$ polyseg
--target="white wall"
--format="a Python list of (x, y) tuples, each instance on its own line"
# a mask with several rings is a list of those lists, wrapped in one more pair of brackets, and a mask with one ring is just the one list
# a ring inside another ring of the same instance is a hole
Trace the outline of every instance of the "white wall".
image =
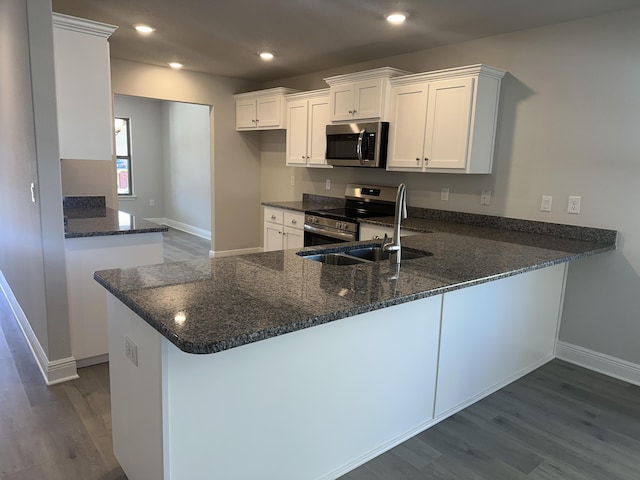
[[(484, 176), (457, 176), (449, 174), (408, 174), (347, 169), (319, 170), (284, 167), (284, 140), (276, 133), (263, 134), (261, 181), (261, 200), (298, 200), (304, 192), (325, 193), (324, 184), (326, 177), (333, 181), (329, 195), (342, 196), (346, 182), (357, 181), (394, 185), (403, 180), (407, 185), (409, 205), (616, 229), (621, 233), (617, 252), (577, 262), (570, 266), (560, 338), (564, 341), (640, 365), (640, 222), (635, 209), (640, 203), (640, 94), (640, 8), (623, 12), (487, 38), (289, 79), (277, 85), (308, 90), (323, 87), (323, 77), (387, 65), (417, 72), (478, 63), (493, 65), (509, 72), (503, 81), (493, 174)], [(566, 214), (568, 195), (581, 195), (583, 213), (575, 215)], [(553, 195), (553, 212), (540, 212), (541, 195)], [(492, 205), (479, 206), (479, 193), (484, 189), (493, 190)], [(440, 187), (450, 187), (449, 202), (439, 201)], [(288, 187), (291, 175), (295, 175), (296, 187)]]
[[(133, 189), (134, 198), (119, 197), (119, 209), (143, 218), (165, 218), (164, 189), (164, 177), (162, 136), (163, 132), (162, 117), (162, 101), (144, 98), (119, 95), (114, 95), (114, 108), (115, 116), (120, 117), (130, 118)], [(150, 200), (155, 202), (154, 206), (150, 206)]]
[(206, 231), (211, 231), (211, 206), (210, 139), (209, 106), (172, 102), (163, 102), (163, 141), (165, 212), (164, 217), (177, 222)]

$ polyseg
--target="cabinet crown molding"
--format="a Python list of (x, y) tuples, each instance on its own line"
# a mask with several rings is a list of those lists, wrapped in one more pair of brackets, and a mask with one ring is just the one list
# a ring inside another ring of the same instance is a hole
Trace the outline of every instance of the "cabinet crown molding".
[(442, 79), (448, 79), (460, 77), (466, 77), (476, 75), (493, 78), (499, 80), (503, 78), (507, 71), (492, 66), (480, 64), (465, 66), (434, 71), (412, 74), (390, 79), (390, 84), (393, 86), (403, 85), (426, 81), (430, 81)]
[(86, 34), (88, 34), (104, 38), (109, 38), (118, 28), (118, 26), (108, 24), (54, 12), (52, 15), (52, 23), (54, 27)]
[(384, 78), (391, 78), (410, 74), (411, 72), (406, 71), (390, 67), (383, 67), (364, 71), (340, 75), (324, 78), (324, 81), (331, 86), (373, 79)]
[(282, 87), (276, 87), (276, 88), (254, 91), (243, 93), (235, 94), (234, 97), (236, 99), (250, 98), (255, 97), (259, 97), (267, 95), (286, 95), (299, 92), (298, 90)]
[(285, 95), (285, 100), (290, 101), (297, 100), (301, 100), (319, 97), (328, 96), (330, 91), (329, 88), (315, 90), (299, 92), (291, 94)]

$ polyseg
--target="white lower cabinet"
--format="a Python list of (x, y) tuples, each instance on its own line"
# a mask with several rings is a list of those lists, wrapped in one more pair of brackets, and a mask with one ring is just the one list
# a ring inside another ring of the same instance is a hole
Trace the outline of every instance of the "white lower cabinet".
[(263, 251), (270, 251), (287, 249), (302, 248), (304, 244), (304, 213), (271, 207), (264, 207), (264, 232)]
[(491, 174), (501, 78), (505, 72), (485, 65), (474, 66), (406, 76), (391, 80), (391, 102), (389, 144), (387, 170), (445, 173)]
[[(359, 239), (362, 241), (371, 240), (382, 240), (386, 233), (390, 240), (393, 236), (393, 227), (386, 227), (377, 225), (361, 224), (360, 227)], [(406, 229), (401, 229), (401, 237), (418, 234), (419, 232), (404, 230)]]

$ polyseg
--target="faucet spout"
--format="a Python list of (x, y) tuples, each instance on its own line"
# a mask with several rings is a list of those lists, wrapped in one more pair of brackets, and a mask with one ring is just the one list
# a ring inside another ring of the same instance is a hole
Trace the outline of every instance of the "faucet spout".
[(402, 220), (407, 218), (406, 191), (406, 185), (401, 183), (398, 187), (396, 198), (394, 222), (394, 228), (393, 237), (391, 242), (383, 242), (383, 250), (391, 252), (390, 258), (391, 264), (400, 264), (401, 260), (400, 228)]

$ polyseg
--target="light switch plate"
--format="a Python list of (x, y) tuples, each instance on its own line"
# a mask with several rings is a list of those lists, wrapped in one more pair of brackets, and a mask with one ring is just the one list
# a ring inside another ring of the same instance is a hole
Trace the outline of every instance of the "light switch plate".
[(546, 212), (551, 212), (552, 206), (552, 196), (544, 195), (542, 197), (541, 204), (541, 208), (540, 206), (541, 211)]
[(440, 199), (443, 201), (448, 201), (449, 197), (449, 188), (447, 187), (443, 187), (441, 188), (441, 192)]
[(137, 346), (129, 337), (125, 336), (125, 355), (137, 368), (138, 364), (138, 355)]
[(330, 179), (326, 179), (325, 184), (325, 188), (326, 190), (330, 190), (331, 188), (331, 181)]

